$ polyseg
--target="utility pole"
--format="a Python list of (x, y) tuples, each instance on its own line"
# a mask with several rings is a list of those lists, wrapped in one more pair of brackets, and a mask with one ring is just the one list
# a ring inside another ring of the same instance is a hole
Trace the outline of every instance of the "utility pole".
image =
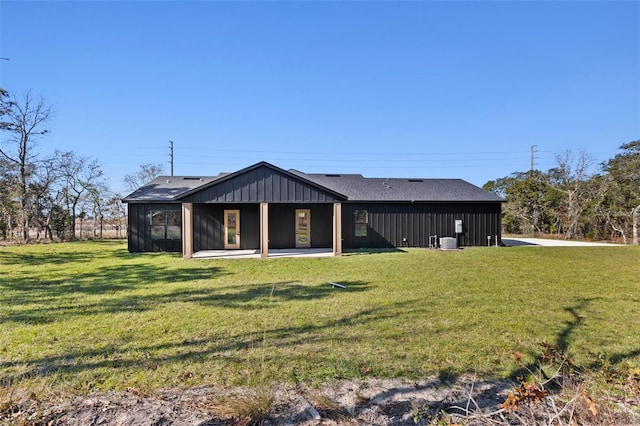
[(174, 174), (174, 156), (173, 145), (173, 141), (169, 140), (170, 146), (170, 158), (171, 176), (175, 175)]
[(530, 150), (530, 170), (533, 171), (535, 167), (535, 147), (538, 145), (531, 145)]

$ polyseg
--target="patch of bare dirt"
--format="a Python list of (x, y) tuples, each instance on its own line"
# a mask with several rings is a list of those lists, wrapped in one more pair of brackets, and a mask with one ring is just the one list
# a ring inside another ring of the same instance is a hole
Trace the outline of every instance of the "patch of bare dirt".
[[(261, 391), (272, 397), (272, 408), (263, 420), (265, 425), (286, 425), (290, 424), (313, 425), (367, 424), (376, 425), (419, 424), (430, 419), (443, 410), (458, 406), (464, 407), (469, 401), (470, 392), (474, 393), (477, 405), (488, 410), (494, 410), (504, 401), (509, 385), (503, 382), (491, 382), (475, 383), (459, 380), (456, 384), (449, 384), (436, 380), (415, 382), (403, 380), (372, 380), (365, 381), (339, 381), (316, 388), (300, 385), (283, 385)], [(144, 396), (135, 391), (96, 393), (83, 397), (78, 396), (47, 403), (30, 397), (14, 405), (10, 414), (6, 409), (4, 421), (16, 423), (60, 425), (219, 425), (251, 423), (251, 419), (220, 414), (233, 412), (234, 398), (241, 398), (254, 391), (247, 389), (223, 389), (207, 386), (181, 390), (167, 390), (152, 396)]]
[[(19, 402), (0, 407), (0, 424), (33, 425), (112, 425), (117, 426), (196, 425), (201, 426), (258, 424), (271, 425), (417, 425), (463, 423), (467, 425), (480, 424), (548, 424), (543, 422), (536, 423), (536, 413), (527, 416), (506, 411), (501, 407), (513, 387), (512, 383), (504, 381), (476, 381), (469, 379), (459, 379), (454, 383), (447, 383), (436, 379), (425, 381), (391, 380), (370, 379), (366, 381), (339, 381), (316, 388), (299, 385), (282, 385), (257, 391), (262, 395), (268, 395), (269, 407), (263, 416), (243, 416), (238, 408), (240, 404), (250, 403), (257, 389), (221, 389), (210, 385), (182, 390), (166, 390), (151, 396), (142, 395), (135, 391), (93, 393), (88, 395), (62, 398), (56, 401), (39, 401), (32, 395)], [(633, 422), (634, 417), (624, 417), (625, 422)], [(575, 424), (598, 424), (602, 423), (580, 422)]]

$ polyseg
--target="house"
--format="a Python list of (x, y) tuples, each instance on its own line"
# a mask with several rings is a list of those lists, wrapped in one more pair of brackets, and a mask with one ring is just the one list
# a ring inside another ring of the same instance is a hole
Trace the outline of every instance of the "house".
[(485, 246), (501, 239), (501, 208), (502, 198), (460, 179), (402, 179), (366, 178), (359, 174), (308, 174), (295, 170), (283, 170), (265, 161), (235, 172), (206, 177), (185, 176), (157, 177), (122, 200), (128, 204), (128, 248), (130, 252), (180, 251), (186, 259), (201, 250), (259, 249), (262, 256), (268, 256), (268, 249), (291, 248), (332, 248), (334, 254), (339, 255), (345, 250), (365, 248), (420, 247), (434, 246), (440, 237), (455, 237), (459, 246)]

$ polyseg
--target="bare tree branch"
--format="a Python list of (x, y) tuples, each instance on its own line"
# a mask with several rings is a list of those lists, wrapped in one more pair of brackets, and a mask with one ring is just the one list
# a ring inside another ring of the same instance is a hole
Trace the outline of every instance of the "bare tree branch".
[[(19, 192), (21, 216), (21, 224), (24, 241), (29, 241), (30, 213), (28, 191), (30, 178), (35, 168), (34, 164), (37, 154), (34, 149), (38, 138), (50, 132), (42, 126), (53, 116), (53, 108), (46, 105), (42, 97), (35, 98), (28, 91), (20, 101), (14, 94), (13, 99), (8, 104), (3, 100), (2, 113), (8, 121), (3, 121), (0, 130), (9, 135), (6, 141), (0, 147), (0, 154), (7, 160), (15, 164), (19, 170)], [(7, 92), (3, 90), (1, 94), (4, 98)]]

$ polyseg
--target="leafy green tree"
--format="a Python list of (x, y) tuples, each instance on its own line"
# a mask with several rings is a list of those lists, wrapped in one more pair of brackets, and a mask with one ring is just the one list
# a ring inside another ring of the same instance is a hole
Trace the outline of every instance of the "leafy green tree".
[(502, 220), (501, 220), (503, 233), (509, 233), (516, 234), (523, 233), (523, 224), (522, 218), (517, 215), (517, 202), (514, 198), (510, 196), (510, 189), (512, 185), (514, 185), (517, 179), (515, 172), (513, 175), (496, 179), (488, 182), (483, 185), (483, 189), (492, 192), (505, 199), (506, 203), (503, 204), (502, 209)]
[(545, 174), (536, 170), (525, 172), (517, 172), (507, 177), (488, 182), (482, 187), (506, 199), (506, 203), (503, 208), (503, 225), (505, 233), (514, 233), (533, 234), (547, 232), (549, 227), (548, 223), (550, 199), (550, 194), (554, 191), (549, 187)]
[(57, 238), (61, 239), (65, 239), (65, 235), (66, 231), (69, 227), (70, 221), (70, 217), (66, 209), (58, 204), (54, 204), (52, 208), (50, 216), (51, 220), (50, 222), (52, 227), (56, 234)]
[(567, 239), (575, 238), (580, 232), (580, 219), (588, 204), (594, 196), (592, 191), (593, 187), (588, 183), (593, 176), (589, 172), (591, 161), (588, 155), (582, 151), (576, 160), (568, 150), (565, 154), (557, 157), (558, 166), (548, 171), (549, 186), (562, 195), (556, 208), (557, 217)]
[(612, 211), (609, 207), (610, 202), (609, 179), (607, 174), (597, 174), (590, 179), (585, 184), (589, 186), (588, 191), (592, 195), (586, 204), (583, 212), (580, 218), (580, 233), (590, 239), (613, 239), (615, 236), (611, 225), (612, 215)]
[(607, 204), (612, 213), (611, 222), (613, 229), (620, 233), (625, 240), (630, 227), (634, 246), (639, 244), (638, 231), (640, 224), (640, 139), (621, 145), (620, 149), (623, 151), (603, 165), (604, 170), (609, 174), (609, 186)]

